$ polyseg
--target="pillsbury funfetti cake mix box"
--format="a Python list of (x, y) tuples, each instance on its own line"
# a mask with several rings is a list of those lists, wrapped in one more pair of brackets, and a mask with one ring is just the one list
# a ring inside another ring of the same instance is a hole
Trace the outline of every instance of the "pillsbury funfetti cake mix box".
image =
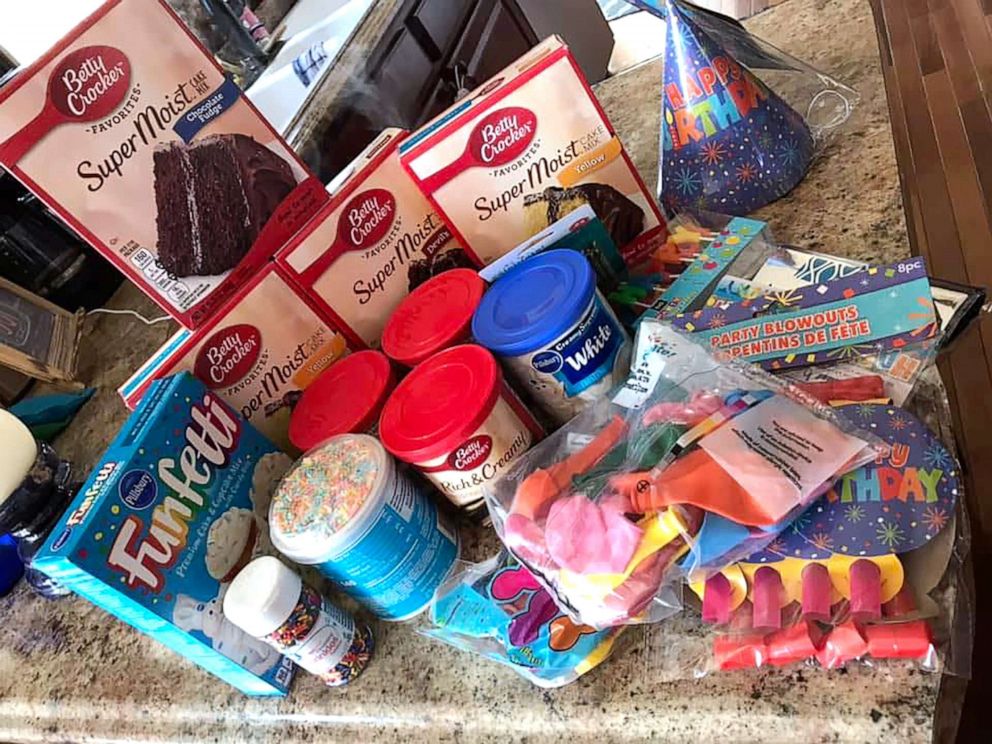
[(90, 601), (161, 642), (248, 695), (285, 695), (296, 667), (266, 644), (244, 633), (224, 618), (221, 605), (228, 586), (240, 569), (256, 555), (271, 551), (266, 518), (269, 500), (277, 482), (291, 462), (216, 395), (189, 374), (184, 373), (155, 382), (99, 463), (37, 556), (35, 566)]
[(304, 225), (328, 198), (326, 191), (163, 0), (109, 0), (47, 53), (0, 90), (0, 163), (164, 309), (188, 328), (198, 327)]

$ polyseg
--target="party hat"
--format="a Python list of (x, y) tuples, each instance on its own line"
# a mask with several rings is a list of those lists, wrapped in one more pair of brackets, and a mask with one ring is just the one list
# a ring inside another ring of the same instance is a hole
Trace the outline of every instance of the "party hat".
[(675, 0), (663, 0), (667, 20), (663, 79), (659, 197), (669, 211), (708, 210), (733, 215), (745, 215), (787, 194), (804, 177), (813, 156), (814, 138), (804, 118), (736, 59), (697, 22), (692, 11)]

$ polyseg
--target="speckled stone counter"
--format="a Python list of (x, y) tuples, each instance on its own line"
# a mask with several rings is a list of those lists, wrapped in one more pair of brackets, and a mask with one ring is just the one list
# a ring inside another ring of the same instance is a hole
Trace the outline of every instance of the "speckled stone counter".
[[(410, 627), (377, 623), (377, 656), (361, 678), (342, 692), (325, 689), (313, 678), (301, 674), (287, 699), (248, 699), (171, 652), (80, 599), (51, 603), (34, 597), (23, 586), (0, 602), (0, 735), (2, 741), (413, 741), (766, 741), (870, 741), (929, 742), (940, 679), (905, 667), (856, 668), (831, 674), (811, 669), (731, 673), (696, 679), (675, 660), (690, 660), (704, 650), (698, 626), (685, 619), (666, 625), (665, 631), (639, 628), (625, 633), (613, 658), (572, 686), (551, 692), (533, 688), (510, 671), (418, 636)], [(908, 255), (895, 166), (870, 12), (864, 0), (790, 0), (747, 24), (761, 35), (858, 87), (864, 98), (853, 119), (795, 192), (758, 215), (770, 221), (779, 239), (853, 257), (889, 260)], [(91, 318), (81, 361), (81, 376), (99, 389), (57, 446), (83, 468), (91, 466), (127, 415), (114, 390), (171, 332), (168, 322), (148, 328), (125, 316)], [(655, 61), (602, 84), (597, 91), (649, 185), (656, 181), (660, 65)], [(153, 306), (128, 284), (111, 303), (157, 316)], [(477, 546), (469, 535), (468, 557), (482, 557), (493, 548), (492, 538)]]

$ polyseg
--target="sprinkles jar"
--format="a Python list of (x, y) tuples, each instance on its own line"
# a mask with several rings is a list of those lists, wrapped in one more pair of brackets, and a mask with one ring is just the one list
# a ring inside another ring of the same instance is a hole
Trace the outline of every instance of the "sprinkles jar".
[(434, 592), (450, 572), (459, 553), (458, 537), (422, 486), (406, 476), (375, 438), (362, 434), (346, 434), (329, 439), (303, 456), (282, 480), (270, 506), (269, 520), (272, 543), (280, 553), (300, 564), (312, 565), (378, 616), (388, 620), (407, 620), (427, 608)]
[(356, 623), (349, 614), (334, 605), (275, 557), (263, 556), (250, 563), (237, 575), (224, 596), (223, 611), (229, 621), (251, 635), (263, 641), (331, 687), (346, 685), (360, 674), (369, 663), (374, 649), (374, 640), (369, 626)]

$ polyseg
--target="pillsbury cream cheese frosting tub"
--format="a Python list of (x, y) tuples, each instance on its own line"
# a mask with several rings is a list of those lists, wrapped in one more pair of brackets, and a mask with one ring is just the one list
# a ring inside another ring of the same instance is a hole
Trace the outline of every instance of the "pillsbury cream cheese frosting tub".
[(442, 517), (428, 494), (398, 468), (376, 438), (362, 434), (346, 434), (331, 438), (302, 457), (284, 478), (272, 500), (269, 515), (272, 544), (285, 556), (298, 563), (313, 566), (381, 618), (389, 620), (406, 620), (425, 610), (437, 588), (447, 576), (459, 554), (458, 536)]
[(555, 425), (562, 425), (576, 415), (590, 402), (605, 394), (625, 377), (629, 360), (629, 337), (596, 288), (596, 275), (588, 261), (581, 253), (569, 250), (553, 250), (525, 260), (497, 280), (483, 298), (473, 318), (472, 330), (475, 340), (500, 357), (517, 384)]

